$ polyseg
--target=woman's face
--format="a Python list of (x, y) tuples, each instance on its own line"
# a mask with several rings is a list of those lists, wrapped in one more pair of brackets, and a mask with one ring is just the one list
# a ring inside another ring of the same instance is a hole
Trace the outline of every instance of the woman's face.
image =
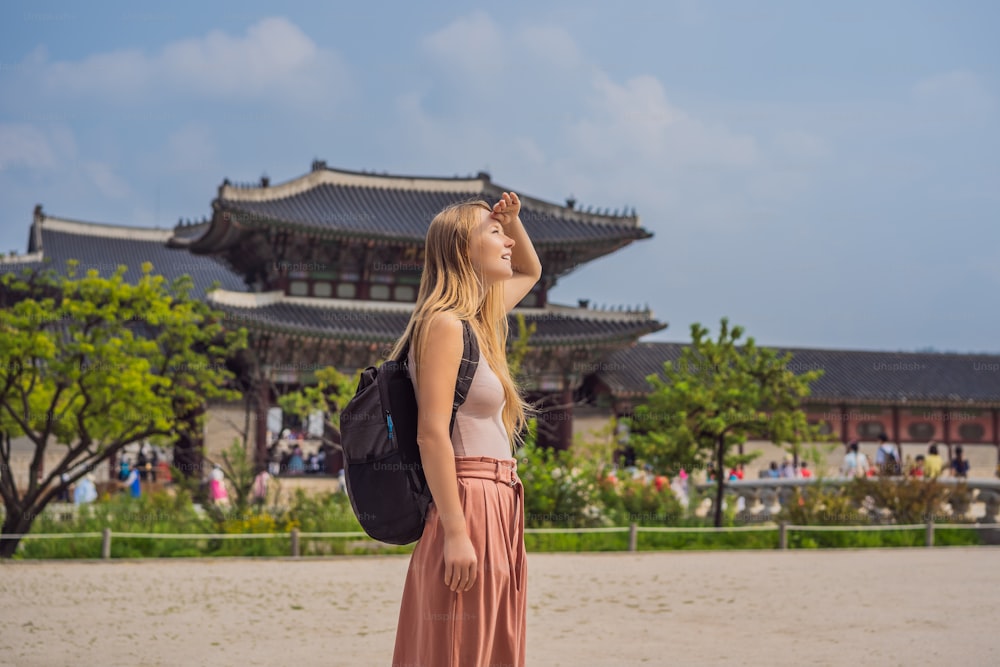
[(498, 280), (505, 280), (513, 276), (513, 270), (511, 262), (511, 251), (515, 242), (505, 234), (501, 223), (491, 217), (491, 212), (485, 209), (479, 209), (480, 215), (480, 222), (473, 230), (470, 240), (470, 257), (474, 267), (482, 276), (487, 286)]

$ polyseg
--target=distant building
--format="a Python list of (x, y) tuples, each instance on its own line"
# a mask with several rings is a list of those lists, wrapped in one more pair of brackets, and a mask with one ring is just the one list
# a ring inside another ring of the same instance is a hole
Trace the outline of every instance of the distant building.
[[(823, 430), (846, 444), (853, 440), (873, 442), (884, 432), (893, 443), (926, 443), (932, 440), (946, 445), (965, 444), (994, 445), (1000, 462), (1000, 355), (917, 353), (790, 348), (775, 348), (780, 352), (793, 354), (788, 366), (794, 373), (822, 369), (825, 374), (812, 385), (812, 393), (803, 406), (811, 423), (823, 425)], [(678, 363), (685, 345), (677, 343), (641, 343), (611, 353), (603, 362), (600, 369), (585, 379), (581, 388), (582, 402), (603, 405), (616, 415), (629, 414), (648, 392), (647, 376), (657, 372), (662, 378), (664, 363)]]

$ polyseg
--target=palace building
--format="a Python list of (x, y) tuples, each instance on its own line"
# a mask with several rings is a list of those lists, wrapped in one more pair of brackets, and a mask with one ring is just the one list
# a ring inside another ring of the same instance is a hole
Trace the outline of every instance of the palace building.
[[(214, 283), (217, 287), (203, 297), (235, 326), (247, 327), (254, 352), (273, 383), (288, 388), (311, 382), (314, 371), (330, 365), (348, 373), (378, 362), (404, 329), (415, 301), (422, 270), (423, 243), (429, 221), (441, 208), (457, 201), (480, 198), (492, 204), (506, 188), (494, 184), (485, 172), (464, 179), (391, 176), (331, 169), (317, 160), (308, 174), (282, 184), (235, 185), (225, 181), (218, 189), (210, 217), (164, 230), (85, 223), (49, 216), (36, 206), (27, 255), (3, 260), (0, 271), (48, 265), (60, 271), (68, 259), (78, 259), (82, 268), (111, 273), (121, 263), (136, 277), (144, 260), (168, 279), (190, 274), (200, 295)], [(583, 211), (572, 200), (561, 206), (521, 194), (521, 216), (543, 265), (543, 277), (510, 318), (511, 332), (518, 332), (517, 313), (535, 328), (523, 366), (528, 397), (543, 407), (541, 435), (546, 444), (564, 449), (571, 443), (574, 392), (604, 357), (637, 341), (641, 336), (665, 328), (647, 308), (596, 309), (583, 302), (573, 305), (552, 304), (548, 295), (559, 279), (592, 260), (651, 236), (634, 212)], [(262, 383), (264, 405), (272, 404), (276, 396)], [(260, 444), (265, 440), (266, 420), (256, 420)]]

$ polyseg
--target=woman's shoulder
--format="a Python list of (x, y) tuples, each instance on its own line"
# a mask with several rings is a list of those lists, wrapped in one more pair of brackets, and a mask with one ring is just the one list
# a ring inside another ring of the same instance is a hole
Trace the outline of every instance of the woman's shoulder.
[(444, 310), (432, 313), (426, 317), (425, 326), (429, 327), (461, 327), (462, 319), (457, 312), (450, 310)]
[(448, 311), (443, 311), (431, 314), (424, 322), (418, 338), (418, 343), (419, 350), (415, 350), (411, 347), (410, 359), (418, 359), (425, 363), (429, 362), (438, 364), (453, 357), (457, 360), (461, 358), (463, 347), (463, 323), (455, 313)]
[(446, 343), (457, 341), (461, 342), (463, 333), (463, 326), (462, 321), (457, 314), (451, 311), (444, 311), (431, 314), (423, 325), (422, 338), (427, 341), (432, 341), (436, 344)]

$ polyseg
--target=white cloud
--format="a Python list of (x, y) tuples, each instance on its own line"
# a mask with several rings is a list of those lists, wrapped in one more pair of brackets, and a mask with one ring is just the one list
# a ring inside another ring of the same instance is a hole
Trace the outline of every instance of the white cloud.
[(624, 153), (641, 156), (660, 166), (751, 166), (757, 158), (757, 146), (753, 137), (735, 135), (723, 127), (710, 125), (673, 105), (668, 101), (662, 82), (649, 75), (637, 76), (619, 85), (603, 73), (597, 73), (594, 78), (587, 116), (578, 121), (571, 131), (574, 144), (593, 157), (609, 158)]
[(546, 64), (565, 69), (577, 67), (583, 63), (584, 59), (571, 35), (561, 27), (532, 24), (525, 26), (518, 31), (517, 38), (517, 48), (525, 55), (539, 64)]
[(201, 38), (186, 39), (168, 44), (157, 53), (150, 54), (137, 50), (124, 50), (97, 54), (80, 61), (46, 63), (44, 52), (32, 54), (31, 67), (36, 68), (44, 91), (53, 96), (87, 96), (139, 103), (172, 94), (190, 94), (227, 99), (269, 99), (276, 102), (326, 101), (342, 99), (351, 89), (348, 71), (335, 53), (321, 48), (297, 26), (283, 17), (263, 19), (248, 28), (245, 35), (236, 37), (215, 29)]
[(324, 59), (323, 53), (311, 39), (296, 26), (283, 18), (267, 18), (250, 27), (244, 37), (233, 37), (217, 30), (200, 39), (191, 39), (168, 45), (158, 59), (157, 66), (179, 86), (189, 85), (206, 93), (259, 95), (276, 86), (280, 88), (318, 74), (313, 68)]
[[(540, 112), (535, 118), (557, 119), (555, 134), (527, 137), (517, 133), (510, 141), (529, 148), (531, 163), (560, 158), (561, 152), (571, 164), (578, 156), (588, 162), (623, 158), (637, 168), (650, 167), (708, 166), (747, 167), (758, 163), (759, 148), (753, 136), (736, 133), (671, 103), (661, 80), (642, 73), (621, 83), (586, 61), (573, 37), (561, 26), (534, 23), (507, 27), (482, 10), (456, 20), (422, 40), (437, 73), (446, 77), (475, 74), (477, 81), (488, 81), (499, 97), (511, 95), (496, 81), (516, 81), (516, 106), (528, 105)], [(440, 140), (474, 131), (482, 135), (510, 134), (516, 118), (509, 106), (492, 107), (480, 98), (471, 102), (464, 86), (440, 89), (434, 107), (448, 110), (442, 113), (427, 113), (420, 94), (410, 92), (399, 97), (400, 112), (406, 126), (413, 126), (420, 146), (449, 150)], [(539, 71), (561, 70), (559, 81), (536, 76)], [(478, 113), (457, 113), (455, 109), (467, 110), (470, 103), (477, 104)]]
[(0, 171), (14, 167), (25, 167), (31, 169), (49, 169), (56, 165), (55, 151), (48, 136), (40, 129), (30, 124), (24, 123), (0, 124)]
[(539, 85), (551, 87), (559, 82), (552, 80), (584, 65), (584, 59), (572, 36), (563, 27), (533, 23), (497, 22), (485, 12), (479, 11), (464, 17), (459, 17), (443, 28), (422, 39), (422, 49), (441, 73), (460, 81), (480, 94), (487, 92), (493, 97), (509, 99), (511, 92), (518, 96), (525, 86)]
[(33, 170), (52, 172), (76, 161), (78, 154), (77, 143), (71, 129), (63, 123), (52, 123), (44, 125), (28, 123), (0, 123), (0, 170), (21, 167)]
[[(451, 172), (457, 164), (470, 170), (488, 167), (500, 184), (532, 183), (530, 194), (559, 201), (572, 193), (601, 207), (633, 206), (658, 218), (680, 218), (690, 223), (729, 228), (741, 226), (753, 198), (782, 199), (801, 188), (802, 175), (755, 174), (771, 161), (754, 134), (731, 128), (698, 110), (672, 103), (662, 79), (641, 73), (621, 81), (587, 60), (572, 36), (560, 26), (535, 23), (506, 28), (483, 11), (457, 19), (422, 41), (430, 62), (428, 91), (404, 93), (397, 98), (398, 121), (396, 141), (432, 158)], [(786, 139), (796, 157), (822, 152), (822, 140), (804, 134)], [(473, 73), (488, 85), (470, 92), (466, 76)], [(515, 104), (508, 103), (512, 95), (495, 81), (516, 81)], [(530, 119), (522, 116), (522, 107), (532, 110)]]
[(502, 69), (509, 47), (505, 42), (500, 29), (490, 16), (480, 10), (468, 16), (459, 18), (440, 30), (426, 37), (423, 41), (424, 50), (449, 70), (478, 78), (489, 75)]

